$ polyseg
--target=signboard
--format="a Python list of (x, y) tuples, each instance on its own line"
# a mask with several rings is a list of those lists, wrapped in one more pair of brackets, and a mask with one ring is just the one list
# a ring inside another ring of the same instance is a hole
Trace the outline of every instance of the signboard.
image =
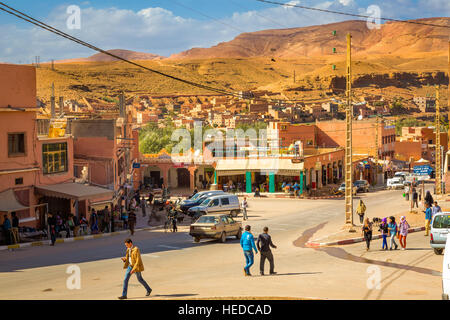
[(433, 169), (431, 166), (427, 165), (422, 165), (420, 166), (414, 166), (413, 170), (414, 174), (421, 176), (424, 176), (429, 175), (432, 173)]
[(133, 163), (133, 168), (135, 169), (139, 169), (141, 166), (141, 164), (139, 163)]
[(304, 158), (292, 158), (291, 161), (293, 164), (297, 164), (302, 163), (304, 162)]

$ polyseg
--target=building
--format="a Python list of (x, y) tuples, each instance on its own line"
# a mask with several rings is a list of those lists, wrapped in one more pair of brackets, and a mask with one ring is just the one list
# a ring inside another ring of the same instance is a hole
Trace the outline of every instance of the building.
[(71, 213), (77, 215), (86, 213), (89, 202), (107, 195), (112, 194), (110, 190), (74, 183), (74, 176), (73, 137), (66, 132), (66, 122), (62, 119), (37, 119), (36, 96), (36, 72), (35, 67), (0, 64), (0, 149), (0, 211), (2, 215), (0, 224), (3, 220), (3, 214), (9, 214), (16, 211), (21, 226), (28, 226), (45, 229), (47, 212), (59, 213), (64, 217)]
[(422, 96), (418, 97), (414, 97), (413, 100), (414, 104), (419, 108), (421, 112), (435, 112), (436, 102), (434, 97), (425, 97)]

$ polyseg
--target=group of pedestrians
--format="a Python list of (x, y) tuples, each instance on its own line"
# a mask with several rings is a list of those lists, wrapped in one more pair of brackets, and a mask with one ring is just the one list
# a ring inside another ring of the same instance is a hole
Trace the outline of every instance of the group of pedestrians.
[(3, 223), (2, 225), (3, 233), (5, 238), (5, 242), (7, 245), (11, 244), (15, 244), (19, 242), (20, 241), (19, 232), (19, 220), (15, 212), (11, 213), (12, 222), (8, 217), (8, 215), (4, 215)]

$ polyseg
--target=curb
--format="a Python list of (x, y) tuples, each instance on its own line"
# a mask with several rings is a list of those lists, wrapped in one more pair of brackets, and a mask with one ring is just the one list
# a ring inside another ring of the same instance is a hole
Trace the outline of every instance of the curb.
[[(69, 238), (57, 239), (55, 243), (62, 243), (79, 241), (86, 240), (96, 239), (114, 236), (122, 234), (126, 234), (130, 232), (129, 230), (116, 231), (118, 232), (99, 234), (82, 236)], [(41, 241), (32, 242), (10, 245), (4, 246), (0, 246), (0, 251), (23, 248), (39, 246), (47, 245), (51, 245), (51, 240), (43, 240)], [(135, 232), (154, 230), (165, 226), (161, 225), (159, 226), (149, 227), (147, 228), (135, 229)]]
[[(359, 238), (354, 238), (350, 239), (342, 240), (331, 242), (322, 243), (314, 242), (307, 242), (304, 246), (311, 248), (315, 248), (327, 246), (340, 245), (354, 244), (355, 243), (363, 242), (366, 240), (362, 237), (357, 237)], [(408, 233), (420, 232), (425, 230), (425, 227), (419, 227), (415, 228), (409, 228)], [(372, 237), (372, 240), (382, 239), (382, 235), (380, 234), (381, 235), (376, 235)]]

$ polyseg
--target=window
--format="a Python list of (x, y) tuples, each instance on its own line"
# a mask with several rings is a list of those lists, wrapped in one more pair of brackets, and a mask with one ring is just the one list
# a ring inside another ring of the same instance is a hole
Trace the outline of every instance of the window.
[(9, 134), (8, 135), (8, 156), (10, 157), (21, 156), (25, 156), (25, 133), (11, 133)]
[(450, 216), (448, 215), (440, 215), (436, 216), (433, 222), (433, 228), (449, 228), (450, 226)]
[(227, 198), (221, 198), (222, 205), (229, 205), (229, 199)]
[(214, 207), (219, 205), (219, 199), (215, 199), (210, 203), (210, 207)]
[(23, 177), (19, 178), (16, 178), (15, 181), (15, 185), (22, 185), (23, 183)]
[(43, 170), (44, 174), (51, 174), (64, 172), (68, 172), (67, 155), (67, 143), (57, 143), (53, 144), (43, 144)]
[(221, 219), (222, 223), (224, 224), (228, 224), (229, 223), (227, 217), (226, 216), (222, 216)]

